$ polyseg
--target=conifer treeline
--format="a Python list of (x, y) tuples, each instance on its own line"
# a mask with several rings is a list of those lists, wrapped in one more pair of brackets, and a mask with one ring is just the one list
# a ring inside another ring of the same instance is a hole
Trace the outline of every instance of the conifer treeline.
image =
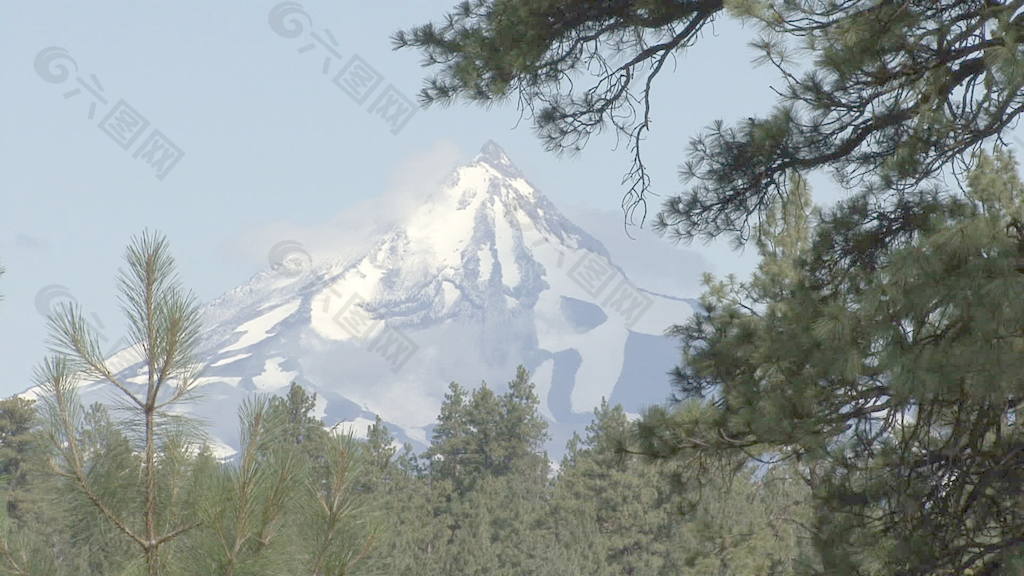
[[(626, 455), (619, 448), (632, 426), (623, 408), (603, 403), (583, 436), (574, 436), (555, 472), (542, 448), (547, 432), (528, 372), (521, 367), (502, 394), (485, 384), (471, 391), (451, 383), (429, 449), (417, 455), (408, 444), (399, 449), (381, 419), (369, 427), (365, 441), (329, 431), (312, 414), (315, 399), (294, 383), (285, 396), (259, 399), (243, 407), (241, 421), (248, 443), (234, 460), (220, 461), (207, 449), (191, 452), (175, 441), (162, 444), (158, 456), (158, 517), (163, 524), (196, 525), (161, 547), (158, 572), (165, 575), (360, 574), (388, 576), (457, 575), (786, 574), (811, 556), (800, 527), (810, 514), (802, 484), (782, 468), (756, 478), (749, 470), (738, 475)], [(146, 574), (145, 553), (100, 511), (74, 479), (54, 473), (55, 447), (32, 401), (12, 397), (0, 403), (0, 472), (8, 494), (0, 574), (27, 575)], [(78, 441), (90, 487), (122, 518), (140, 518), (145, 506), (143, 457), (103, 406), (94, 405), (83, 412)], [(686, 490), (704, 474), (702, 490)], [(720, 474), (718, 481), (707, 482), (707, 475)]]
[[(619, 445), (633, 427), (620, 407), (601, 406), (585, 437), (574, 437), (556, 476), (542, 447), (549, 436), (528, 371), (521, 366), (500, 395), (485, 383), (470, 392), (453, 381), (445, 397), (429, 449), (419, 456), (407, 445), (400, 453), (379, 417), (363, 441), (327, 430), (313, 414), (315, 399), (294, 383), (285, 396), (252, 396), (239, 409), (240, 449), (232, 460), (219, 461), (207, 445), (201, 427), (181, 413), (182, 402), (204, 402), (197, 385), (201, 367), (195, 356), (201, 320), (194, 297), (181, 286), (166, 238), (146, 232), (128, 245), (119, 284), (122, 305), (145, 378), (125, 380), (108, 366), (78, 305), (63, 305), (50, 316), (51, 354), (36, 371), (40, 405), (15, 397), (0, 403), (0, 470), (8, 495), (0, 536), (0, 573), (21, 576), (144, 575), (311, 575), (588, 575), (686, 573), (768, 574), (801, 558), (795, 527), (805, 515), (798, 484), (773, 471), (770, 481), (729, 473), (718, 484), (696, 477), (703, 469), (628, 457)], [(77, 394), (79, 382), (103, 380), (118, 400), (116, 418), (102, 405), (82, 406)], [(701, 491), (679, 490), (688, 482), (701, 485)], [(757, 489), (776, 482), (781, 490)]]

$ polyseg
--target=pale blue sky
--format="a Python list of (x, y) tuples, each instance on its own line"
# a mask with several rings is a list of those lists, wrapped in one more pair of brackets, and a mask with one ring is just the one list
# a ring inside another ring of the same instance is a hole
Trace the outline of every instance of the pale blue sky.
[[(45, 324), (34, 303), (45, 286), (62, 285), (102, 322), (111, 342), (120, 332), (114, 279), (128, 238), (148, 226), (168, 234), (184, 280), (205, 301), (237, 285), (267, 265), (266, 253), (277, 240), (272, 230), (328, 229), (341, 213), (392, 188), (416, 184), (415, 167), (433, 159), (469, 159), (488, 138), (501, 144), (534, 184), (560, 206), (591, 215), (584, 226), (604, 222), (613, 234), (623, 189), (619, 181), (630, 159), (609, 134), (595, 139), (579, 158), (559, 158), (544, 151), (526, 122), (514, 129), (518, 114), (512, 106), (489, 110), (467, 107), (420, 109), (397, 135), (367, 109), (388, 84), (414, 98), (424, 76), (417, 52), (390, 50), (391, 32), (440, 17), (453, 1), (395, 0), (372, 2), (307, 0), (303, 4), (317, 31), (330, 30), (344, 59), (356, 54), (381, 74), (381, 84), (361, 106), (330, 82), (340, 63), (323, 75), (323, 49), (299, 54), (306, 40), (280, 37), (267, 24), (276, 0), (214, 2), (10, 2), (0, 25), (0, 78), (5, 79), (0, 114), (0, 260), (8, 271), (0, 281), (0, 363), (5, 369), (0, 394), (16, 393), (30, 385), (31, 369), (44, 354)], [(645, 147), (656, 190), (666, 195), (681, 190), (675, 174), (689, 138), (714, 118), (733, 120), (765, 112), (772, 104), (770, 70), (751, 68), (752, 51), (743, 45), (749, 34), (734, 23), (723, 22), (657, 82), (653, 131)], [(98, 126), (121, 99), (149, 122), (126, 151)], [(669, 266), (694, 267), (702, 261), (718, 272), (750, 270), (752, 255), (740, 257), (723, 248), (694, 245)], [(184, 151), (184, 156), (162, 181), (135, 152), (156, 129)], [(79, 68), (64, 83), (48, 83), (33, 68), (39, 51), (52, 46), (63, 47)], [(75, 80), (90, 82), (95, 75), (108, 103), (98, 104), (91, 120), (89, 92)], [(624, 266), (650, 266), (653, 259), (638, 257)], [(697, 296), (695, 286), (681, 285), (684, 296)]]

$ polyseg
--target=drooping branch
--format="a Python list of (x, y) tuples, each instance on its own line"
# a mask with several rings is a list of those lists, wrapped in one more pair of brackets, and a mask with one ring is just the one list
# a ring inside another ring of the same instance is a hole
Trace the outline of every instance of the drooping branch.
[[(671, 2), (641, 2), (622, 0), (603, 2), (520, 2), (476, 0), (460, 4), (440, 25), (429, 24), (395, 34), (395, 48), (419, 48), (424, 55), (424, 66), (435, 66), (441, 70), (427, 80), (419, 98), (424, 105), (449, 104), (461, 99), (488, 106), (516, 96), (520, 112), (531, 115), (537, 133), (549, 151), (574, 154), (584, 148), (592, 135), (608, 127), (627, 139), (634, 162), (622, 181), (630, 186), (622, 204), (628, 214), (640, 208), (646, 215), (646, 196), (651, 184), (640, 146), (651, 123), (650, 98), (654, 81), (669, 58), (697, 41), (702, 31), (724, 8), (722, 0), (695, 0)], [(577, 86), (586, 74), (594, 80), (582, 89)]]
[[(837, 0), (799, 0), (733, 4), (730, 13), (759, 28), (761, 37), (753, 44), (780, 73), (776, 112), (732, 126), (714, 122), (694, 140), (681, 172), (689, 189), (665, 202), (654, 226), (678, 240), (708, 239), (724, 234), (744, 243), (774, 197), (787, 193), (787, 175), (793, 171), (830, 170), (844, 187), (869, 183), (875, 190), (904, 192), (948, 170), (958, 176), (971, 166), (972, 153), (989, 140), (999, 141), (1024, 110), (1024, 66), (1018, 39), (1024, 36), (1024, 0), (913, 0), (901, 1)], [(622, 204), (627, 213), (644, 206), (651, 185), (640, 144), (650, 127), (652, 82), (668, 59), (698, 41), (704, 27), (726, 11), (722, 2), (615, 0), (604, 2), (474, 0), (460, 4), (441, 25), (428, 24), (395, 35), (396, 46), (418, 48), (435, 71), (420, 96), (425, 104), (464, 100), (489, 105), (514, 97), (550, 151), (580, 151), (592, 135), (609, 126), (628, 139), (633, 162), (623, 181), (628, 185)]]

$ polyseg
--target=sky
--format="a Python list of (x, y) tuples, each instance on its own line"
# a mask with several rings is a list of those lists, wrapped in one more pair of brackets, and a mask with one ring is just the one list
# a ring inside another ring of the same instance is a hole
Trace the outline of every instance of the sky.
[[(677, 246), (642, 229), (627, 239), (622, 227), (622, 177), (631, 159), (610, 133), (593, 138), (581, 156), (562, 158), (546, 151), (512, 105), (487, 109), (471, 106), (408, 108), (427, 74), (414, 50), (393, 51), (389, 37), (394, 31), (441, 18), (453, 1), (391, 0), (385, 2), (224, 0), (217, 2), (118, 2), (40, 1), (14, 4), (0, 21), (0, 67), (5, 105), (0, 108), (0, 261), (7, 271), (0, 281), (0, 366), (5, 367), (0, 394), (14, 394), (32, 386), (32, 369), (46, 354), (46, 308), (59, 299), (75, 299), (93, 320), (106, 345), (114, 345), (122, 331), (115, 279), (129, 238), (149, 228), (167, 234), (183, 281), (203, 302), (214, 298), (269, 266), (268, 254), (280, 241), (300, 241), (314, 254), (355, 249), (358, 231), (369, 229), (413, 204), (454, 165), (471, 159), (487, 139), (499, 143), (532, 183), (573, 220), (602, 239), (631, 278), (643, 288), (688, 297), (699, 296), (702, 272), (747, 274), (757, 262), (752, 250), (736, 253), (725, 242)], [(773, 104), (773, 71), (752, 66), (751, 31), (723, 19), (656, 81), (652, 132), (645, 146), (655, 192), (665, 197), (683, 190), (676, 173), (690, 139), (714, 119), (732, 121), (766, 112)], [(296, 37), (288, 21), (307, 24)], [(836, 194), (825, 185), (822, 198)]]

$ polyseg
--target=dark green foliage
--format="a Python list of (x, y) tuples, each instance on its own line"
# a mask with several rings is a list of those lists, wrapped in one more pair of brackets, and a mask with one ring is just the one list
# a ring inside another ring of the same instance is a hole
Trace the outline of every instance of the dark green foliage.
[(793, 574), (797, 567), (811, 558), (809, 542), (800, 525), (811, 519), (804, 484), (781, 467), (758, 481), (749, 469), (715, 468), (703, 467), (697, 462), (651, 460), (622, 452), (624, 443), (629, 444), (634, 429), (621, 407), (601, 404), (584, 438), (577, 438), (563, 463), (554, 494), (556, 533), (589, 553), (577, 558), (590, 574), (678, 574), (682, 575), (725, 574), (750, 575)]
[[(203, 444), (195, 426), (173, 409), (191, 393), (200, 372), (193, 355), (199, 334), (198, 306), (178, 282), (166, 239), (147, 233), (135, 239), (126, 251), (127, 266), (120, 277), (121, 297), (135, 351), (148, 374), (144, 383), (123, 381), (109, 366), (78, 306), (64, 306), (50, 318), (53, 352), (36, 371), (43, 406), (38, 420), (31, 419), (26, 406), (13, 398), (0, 406), (0, 468), (9, 472), (8, 509), (15, 512), (0, 536), (0, 572), (23, 576), (73, 574), (175, 575), (350, 574), (368, 553), (373, 528), (356, 484), (366, 459), (356, 440), (329, 433), (311, 413), (316, 400), (294, 384), (285, 398), (254, 397), (243, 405), (240, 415), (242, 446), (236, 462), (218, 462)], [(117, 420), (98, 404), (86, 409), (78, 401), (78, 385), (85, 379), (105, 381), (122, 401)], [(46, 442), (26, 443), (35, 434)]]
[[(710, 281), (703, 314), (673, 332), (683, 339), (686, 359), (676, 378), (685, 400), (673, 410), (654, 409), (640, 426), (647, 449), (661, 455), (738, 453), (785, 456), (800, 460), (799, 470), (813, 487), (818, 508), (813, 532), (827, 573), (934, 575), (957, 574), (1015, 574), (1024, 550), (1024, 440), (1019, 423), (1024, 387), (1024, 315), (1020, 259), (1022, 238), (1015, 227), (1024, 212), (1024, 190), (1011, 157), (982, 155), (970, 176), (966, 199), (936, 196), (919, 217), (928, 222), (887, 247), (864, 241), (876, 231), (858, 221), (868, 206), (859, 198), (814, 218), (805, 193), (774, 209), (763, 232), (763, 264), (749, 283)], [(853, 268), (832, 265), (827, 253), (840, 241), (865, 265)]]
[[(700, 487), (688, 466), (624, 455), (620, 448), (632, 438), (633, 427), (621, 407), (601, 406), (583, 438), (574, 438), (556, 476), (550, 476), (537, 451), (547, 431), (537, 412), (537, 400), (527, 372), (521, 368), (503, 396), (484, 385), (469, 393), (453, 383), (441, 409), (441, 420), (427, 454), (432, 464), (425, 468), (395, 463), (386, 479), (373, 488), (388, 517), (377, 549), (367, 563), (377, 575), (585, 575), (590, 576), (724, 573), (742, 575), (787, 574), (812, 554), (800, 523), (810, 523), (810, 510), (802, 481), (780, 467), (769, 486), (745, 472), (731, 481), (728, 472), (707, 483), (700, 495), (687, 489)], [(514, 437), (495, 430), (518, 430)]]
[[(703, 40), (705, 28), (719, 18), (733, 17), (759, 31), (754, 44), (760, 63), (778, 68), (777, 105), (770, 114), (728, 126), (716, 121), (693, 140), (681, 172), (692, 187), (684, 194), (666, 201), (655, 225), (685, 240), (731, 233), (744, 240), (751, 230), (751, 216), (763, 216), (773, 199), (788, 193), (790, 172), (830, 168), (843, 184), (870, 183), (879, 185), (879, 200), (891, 190), (907, 191), (947, 167), (964, 165), (985, 140), (1005, 135), (1024, 109), (1024, 74), (1020, 44), (1024, 23), (1017, 0), (914, 0), (894, 3), (871, 0), (698, 0), (682, 2), (627, 0), (580, 2), (569, 0), (466, 0), (449, 12), (441, 23), (424, 25), (394, 35), (395, 46), (417, 48), (434, 71), (421, 94), (424, 103), (449, 103), (459, 99), (488, 104), (512, 98), (531, 119), (548, 149), (576, 151), (584, 147), (592, 134), (608, 127), (628, 137), (634, 162), (626, 178), (631, 187), (623, 206), (642, 207), (650, 184), (639, 148), (654, 112), (649, 103), (654, 78), (689, 47)], [(685, 108), (685, 94), (676, 100)]]
[(311, 415), (316, 403), (316, 395), (310, 395), (300, 386), (294, 382), (290, 385), (287, 395), (283, 397), (277, 396), (270, 398), (269, 410), (272, 418), (280, 422), (284, 428), (282, 432), (287, 440), (297, 445), (308, 443), (313, 443), (324, 438), (323, 423)]
[(9, 517), (17, 517), (19, 504), (16, 494), (25, 486), (27, 473), (27, 457), (34, 446), (40, 439), (37, 434), (33, 434), (35, 427), (35, 401), (15, 397), (0, 401), (0, 486), (13, 497), (8, 498), (7, 513)]
[(372, 542), (373, 526), (369, 521), (368, 500), (356, 487), (359, 478), (369, 466), (352, 437), (329, 434), (311, 412), (315, 401), (300, 387), (293, 383), (286, 397), (260, 398), (244, 406), (240, 419), (244, 428), (243, 445), (237, 464), (220, 464), (205, 454), (200, 454), (195, 479), (202, 484), (195, 489), (195, 506), (202, 523), (179, 547), (184, 566), (195, 573), (224, 574), (357, 574)]
[(437, 424), (433, 431), (432, 445), (425, 455), (433, 472), (437, 478), (455, 482), (463, 477), (464, 460), (469, 450), (468, 441), (470, 431), (465, 412), (467, 399), (464, 391), (458, 383), (452, 382), (444, 398)]
[(367, 436), (367, 446), (370, 456), (370, 462), (373, 468), (380, 470), (386, 470), (392, 467), (397, 450), (394, 446), (394, 439), (390, 432), (379, 415), (372, 426), (368, 427)]
[(534, 392), (527, 371), (520, 365), (515, 379), (508, 383), (508, 391), (499, 397), (485, 382), (468, 396), (458, 383), (451, 383), (442, 406), (438, 424), (434, 429), (432, 445), (425, 455), (430, 461), (432, 474), (440, 480), (451, 482), (458, 493), (465, 493), (483, 476), (506, 476), (516, 473), (546, 475), (547, 459), (540, 450), (547, 437), (546, 424), (538, 412), (539, 400)]
[[(242, 410), (243, 446), (235, 461), (219, 462), (207, 449), (187, 450), (181, 444), (163, 443), (159, 459), (160, 525), (199, 520), (198, 525), (164, 548), (160, 570), (172, 575), (357, 574), (388, 576), (454, 575), (609, 576), (623, 574), (706, 574), (711, 569), (739, 575), (779, 574), (799, 556), (798, 525), (781, 519), (807, 520), (799, 482), (787, 481), (775, 490), (744, 475), (695, 496), (677, 488), (688, 475), (687, 467), (621, 454), (633, 428), (620, 407), (601, 406), (583, 438), (576, 438), (557, 476), (551, 477), (539, 448), (547, 432), (528, 373), (520, 368), (503, 395), (483, 386), (466, 395), (453, 392), (441, 411), (466, 418), (459, 434), (437, 433), (431, 455), (462, 455), (464, 484), (459, 488), (443, 466), (423, 466), (407, 446), (400, 453), (380, 418), (369, 428), (366, 442), (328, 433), (312, 414), (313, 399), (295, 384), (284, 397), (253, 399)], [(71, 479), (56, 476), (47, 463), (53, 456), (44, 444), (0, 443), (0, 448), (25, 446), (0, 464), (28, 467), (18, 516), (9, 520), (0, 555), (0, 574), (37, 575), (137, 574), (146, 568), (135, 547), (93, 505)], [(101, 406), (83, 412), (79, 440), (96, 496), (110, 499), (113, 514), (126, 515), (146, 502), (137, 480), (143, 457)], [(13, 436), (31, 435), (38, 422), (28, 403), (12, 400), (0, 403), (0, 421), (19, 421)], [(453, 437), (466, 449), (455, 452)]]
[[(372, 544), (375, 531), (367, 493), (360, 494), (355, 485), (371, 464), (360, 452), (362, 446), (350, 437), (329, 434), (321, 425), (300, 444), (295, 442), (296, 423), (316, 423), (308, 408), (289, 412), (290, 401), (308, 397), (295, 386), (286, 399), (258, 398), (244, 407), (241, 417), (246, 442), (237, 462), (220, 462), (205, 448), (196, 452), (188, 445), (164, 444), (160, 454), (158, 492), (164, 505), (158, 510), (160, 526), (198, 521), (196, 526), (166, 547), (161, 558), (161, 570), (168, 574), (358, 574)], [(9, 492), (8, 502), (19, 502), (18, 513), (6, 520), (6, 536), (0, 542), (0, 574), (35, 575), (136, 574), (145, 567), (134, 546), (95, 507), (73, 481), (54, 474), (50, 454), (43, 443), (33, 443), (25, 456), (15, 456), (27, 470), (23, 488)], [(79, 440), (93, 495), (109, 503), (109, 513), (126, 517), (146, 503), (138, 484), (141, 457), (103, 408), (95, 405), (83, 414)], [(20, 417), (23, 402), (13, 399), (0, 403), (0, 419)], [(30, 426), (39, 424), (33, 412)]]

